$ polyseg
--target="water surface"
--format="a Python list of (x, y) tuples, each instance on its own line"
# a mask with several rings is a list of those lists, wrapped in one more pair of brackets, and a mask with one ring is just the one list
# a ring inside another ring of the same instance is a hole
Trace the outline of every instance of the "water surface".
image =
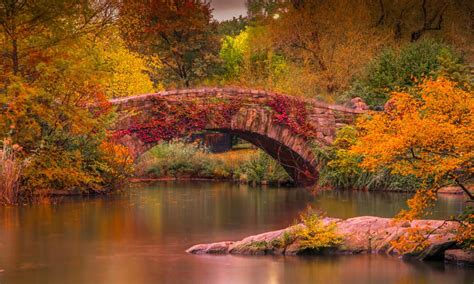
[[(286, 227), (293, 222), (308, 205), (326, 211), (328, 216), (344, 218), (364, 215), (391, 216), (404, 206), (406, 194), (329, 191), (313, 196), (303, 189), (268, 188), (252, 188), (247, 186), (212, 182), (165, 182), (152, 185), (136, 185), (126, 194), (95, 198), (65, 198), (58, 204), (45, 204), (15, 208), (0, 208), (0, 283), (352, 283), (474, 283), (474, 270), (436, 263), (405, 262), (393, 257), (378, 255), (328, 257), (292, 257), (272, 256), (254, 257), (232, 256), (198, 256), (186, 254), (185, 249), (198, 243), (240, 239), (246, 236)], [(442, 196), (435, 208), (433, 218), (441, 218), (459, 212), (464, 204), (461, 196)]]

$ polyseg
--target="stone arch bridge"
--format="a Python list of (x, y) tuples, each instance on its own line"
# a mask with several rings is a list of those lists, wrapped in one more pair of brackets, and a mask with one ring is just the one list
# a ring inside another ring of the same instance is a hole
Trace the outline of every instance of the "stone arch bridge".
[(118, 115), (114, 130), (114, 139), (129, 148), (132, 155), (136, 158), (161, 141), (186, 136), (201, 130), (211, 130), (235, 135), (259, 147), (278, 161), (298, 185), (311, 186), (318, 180), (318, 163), (312, 149), (315, 143), (321, 146), (330, 144), (335, 137), (336, 129), (345, 124), (352, 123), (357, 115), (365, 111), (358, 107), (348, 107), (327, 104), (314, 100), (307, 100), (265, 91), (234, 88), (204, 88), (200, 89), (175, 90), (110, 100)]

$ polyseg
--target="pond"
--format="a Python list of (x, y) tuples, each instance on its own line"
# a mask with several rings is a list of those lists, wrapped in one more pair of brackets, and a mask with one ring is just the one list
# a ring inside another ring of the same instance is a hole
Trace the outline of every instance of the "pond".
[[(326, 191), (314, 196), (300, 188), (259, 188), (220, 182), (173, 181), (144, 185), (133, 185), (125, 194), (88, 198), (72, 197), (64, 198), (59, 204), (44, 204), (14, 208), (0, 208), (0, 283), (352, 283), (474, 283), (474, 269), (434, 263), (406, 262), (390, 256), (374, 255), (327, 257), (290, 257), (199, 256), (187, 254), (185, 250), (194, 244), (227, 240), (238, 240), (246, 236), (286, 227), (309, 205), (327, 212), (327, 216), (344, 218), (364, 215), (391, 216), (404, 206), (407, 194), (375, 192)], [(442, 218), (462, 211), (463, 201), (462, 196), (441, 196), (434, 211), (433, 218)]]

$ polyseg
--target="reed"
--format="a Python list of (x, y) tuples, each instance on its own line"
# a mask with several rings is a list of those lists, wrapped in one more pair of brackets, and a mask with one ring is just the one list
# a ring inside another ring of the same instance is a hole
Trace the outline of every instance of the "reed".
[(0, 151), (0, 204), (7, 205), (13, 204), (17, 203), (20, 189), (20, 180), (21, 174), (25, 164), (25, 162), (20, 159), (17, 154), (22, 148), (16, 144), (12, 144), (11, 140), (7, 139), (4, 139)]

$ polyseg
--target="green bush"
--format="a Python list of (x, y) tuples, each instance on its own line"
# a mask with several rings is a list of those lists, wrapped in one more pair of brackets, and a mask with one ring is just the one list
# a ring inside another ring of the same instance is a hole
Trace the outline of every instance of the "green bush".
[(364, 74), (360, 77), (356, 79), (350, 92), (350, 97), (361, 97), (371, 106), (383, 105), (387, 100), (391, 92), (409, 89), (414, 86), (421, 80), (426, 77), (430, 77), (434, 78), (441, 74), (456, 80), (457, 82), (464, 80), (468, 74), (468, 70), (463, 63), (462, 59), (449, 45), (433, 40), (425, 40), (409, 44), (398, 51), (391, 49), (383, 51), (381, 55), (369, 64)]

